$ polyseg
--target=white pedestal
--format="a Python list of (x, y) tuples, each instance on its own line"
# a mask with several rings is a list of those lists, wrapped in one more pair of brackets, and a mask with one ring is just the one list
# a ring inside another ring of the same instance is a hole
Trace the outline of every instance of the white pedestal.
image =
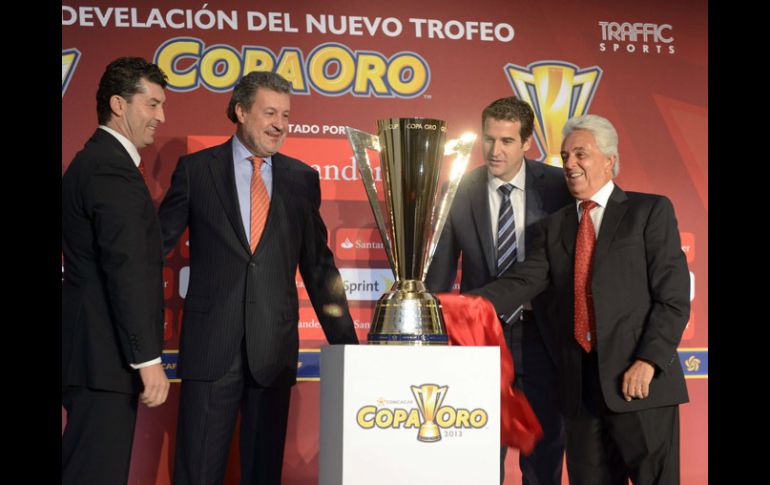
[[(319, 485), (423, 485), (431, 483), (467, 485), (499, 485), (500, 460), (500, 355), (498, 347), (437, 347), (353, 345), (324, 347), (321, 353), (321, 406)], [(423, 426), (432, 413), (436, 427)]]

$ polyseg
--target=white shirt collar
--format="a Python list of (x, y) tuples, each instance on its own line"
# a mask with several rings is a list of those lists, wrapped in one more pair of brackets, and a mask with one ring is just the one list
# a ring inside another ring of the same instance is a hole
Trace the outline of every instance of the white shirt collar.
[[(593, 195), (590, 199), (598, 204), (601, 208), (606, 208), (609, 198), (615, 186), (612, 180), (609, 180), (606, 184)], [(578, 207), (582, 201), (576, 199), (576, 203)]]
[(488, 171), (487, 174), (488, 178), (490, 190), (496, 191), (501, 186), (507, 183), (511, 184), (516, 188), (523, 191), (525, 190), (526, 171), (525, 166), (526, 165), (523, 160), (519, 170), (513, 178), (509, 181), (505, 181), (497, 177), (492, 176)]
[(141, 161), (141, 158), (138, 151), (136, 147), (130, 140), (120, 133), (115, 130), (104, 125), (99, 125), (98, 128), (102, 129), (110, 134), (116, 138), (127, 151), (132, 159), (135, 165), (138, 167)]

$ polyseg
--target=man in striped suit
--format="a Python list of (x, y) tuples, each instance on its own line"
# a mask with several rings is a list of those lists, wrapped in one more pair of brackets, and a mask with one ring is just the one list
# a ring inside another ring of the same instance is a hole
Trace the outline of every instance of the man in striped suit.
[(241, 484), (280, 484), (291, 385), (295, 384), (298, 355), (298, 303), (295, 276), (298, 267), (328, 342), (335, 344), (357, 344), (357, 339), (345, 296), (343, 284), (327, 242), (327, 231), (319, 212), (321, 198), (318, 172), (298, 160), (278, 153), (289, 129), (290, 84), (279, 75), (268, 72), (253, 72), (243, 77), (234, 89), (228, 108), (228, 118), (236, 124), (236, 134), (224, 144), (181, 157), (159, 212), (166, 255), (188, 225), (190, 237), (190, 279), (184, 307), (178, 372), (182, 380), (174, 478), (176, 485), (222, 483), (237, 413), (241, 409), (240, 444)]

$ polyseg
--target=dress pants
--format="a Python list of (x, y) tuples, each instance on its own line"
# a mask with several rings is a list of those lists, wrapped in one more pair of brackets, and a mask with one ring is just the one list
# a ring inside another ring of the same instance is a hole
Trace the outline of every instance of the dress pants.
[[(516, 392), (522, 392), (531, 405), (543, 429), (544, 437), (537, 444), (529, 457), (520, 452), (519, 464), (522, 474), (522, 485), (560, 485), (561, 481), (565, 446), (565, 433), (562, 418), (558, 410), (555, 366), (544, 345), (532, 311), (524, 310), (519, 321), (504, 325), (504, 335), (513, 358), (515, 377), (513, 387)], [(507, 448), (501, 447), (501, 463), (500, 484), (504, 479), (504, 465)]]
[(67, 422), (62, 438), (62, 484), (114, 485), (127, 483), (137, 410), (138, 395), (107, 391), (96, 390), (85, 387), (72, 386), (65, 389), (62, 394), (62, 404), (67, 412)]
[(629, 479), (636, 485), (678, 485), (680, 481), (679, 450), (679, 417), (678, 406), (669, 406), (625, 413), (613, 413), (605, 404), (600, 388), (596, 351), (584, 355), (582, 365), (582, 403), (577, 417), (565, 419), (567, 435), (567, 465), (570, 485), (626, 485)]
[(230, 447), (239, 409), (241, 413), (241, 422), (239, 439), (240, 445), (241, 484), (258, 485), (280, 485), (291, 387), (269, 388), (263, 387), (255, 382), (248, 369), (245, 350), (242, 345), (241, 352), (237, 353), (229, 370), (221, 379), (214, 381), (183, 380), (181, 385), (179, 419), (177, 432), (174, 483), (178, 485), (199, 485), (222, 484), (224, 480)]

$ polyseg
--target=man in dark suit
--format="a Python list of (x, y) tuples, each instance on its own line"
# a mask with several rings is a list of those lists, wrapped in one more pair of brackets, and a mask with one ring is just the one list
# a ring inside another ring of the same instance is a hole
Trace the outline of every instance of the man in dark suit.
[(138, 399), (149, 407), (158, 406), (166, 400), (169, 384), (161, 364), (163, 333), (162, 255), (160, 229), (152, 200), (141, 173), (142, 167), (138, 149), (152, 143), (158, 125), (163, 122), (166, 78), (158, 67), (140, 58), (120, 58), (108, 65), (100, 81), (97, 96), (98, 129), (72, 161), (62, 179), (62, 242), (64, 271), (62, 293), (62, 403), (67, 411), (67, 424), (62, 437), (62, 483), (115, 484), (127, 482)]
[[(532, 143), (534, 113), (529, 104), (513, 96), (493, 101), (482, 113), (484, 165), (465, 175), (460, 185), (426, 279), (427, 288), (433, 292), (450, 292), (456, 276), (458, 258), (462, 256), (461, 292), (477, 289), (494, 280), (511, 265), (528, 257), (526, 249), (535, 222), (565, 206), (572, 200), (566, 187), (561, 169), (525, 159), (524, 155)], [(544, 437), (529, 456), (519, 456), (523, 485), (559, 485), (561, 481), (564, 446), (564, 430), (553, 394), (555, 387), (555, 365), (548, 353), (552, 346), (552, 337), (539, 316), (542, 312), (542, 304), (536, 300), (504, 316), (501, 322), (505, 338), (514, 360), (515, 379), (512, 387), (522, 391), (531, 404), (543, 428)], [(504, 478), (504, 464), (507, 448), (501, 449), (501, 484)]]
[(566, 420), (568, 473), (571, 484), (625, 484), (629, 478), (636, 484), (679, 484), (679, 404), (689, 401), (683, 374), (676, 351), (689, 316), (689, 275), (672, 204), (665, 196), (622, 191), (612, 180), (619, 170), (616, 132), (609, 120), (592, 114), (570, 119), (565, 126), (562, 153), (566, 182), (575, 202), (539, 223), (526, 262), (511, 268), (502, 278), (474, 292), (491, 300), (498, 311), (508, 312), (516, 305), (538, 293), (549, 302), (545, 318), (556, 334), (559, 403)]
[(189, 224), (190, 244), (190, 279), (185, 301), (178, 370), (182, 379), (175, 470), (175, 484), (199, 484), (222, 483), (237, 412), (241, 410), (240, 448), (241, 484), (280, 484), (291, 385), (295, 384), (298, 358), (298, 301), (295, 277), (297, 266), (328, 341), (334, 344), (357, 344), (357, 339), (345, 296), (343, 283), (327, 244), (327, 231), (319, 212), (321, 197), (318, 173), (303, 162), (278, 153), (289, 129), (290, 83), (271, 72), (253, 72), (243, 77), (234, 89), (228, 108), (228, 118), (236, 124), (236, 135), (222, 145), (181, 157), (159, 212), (166, 254)]

